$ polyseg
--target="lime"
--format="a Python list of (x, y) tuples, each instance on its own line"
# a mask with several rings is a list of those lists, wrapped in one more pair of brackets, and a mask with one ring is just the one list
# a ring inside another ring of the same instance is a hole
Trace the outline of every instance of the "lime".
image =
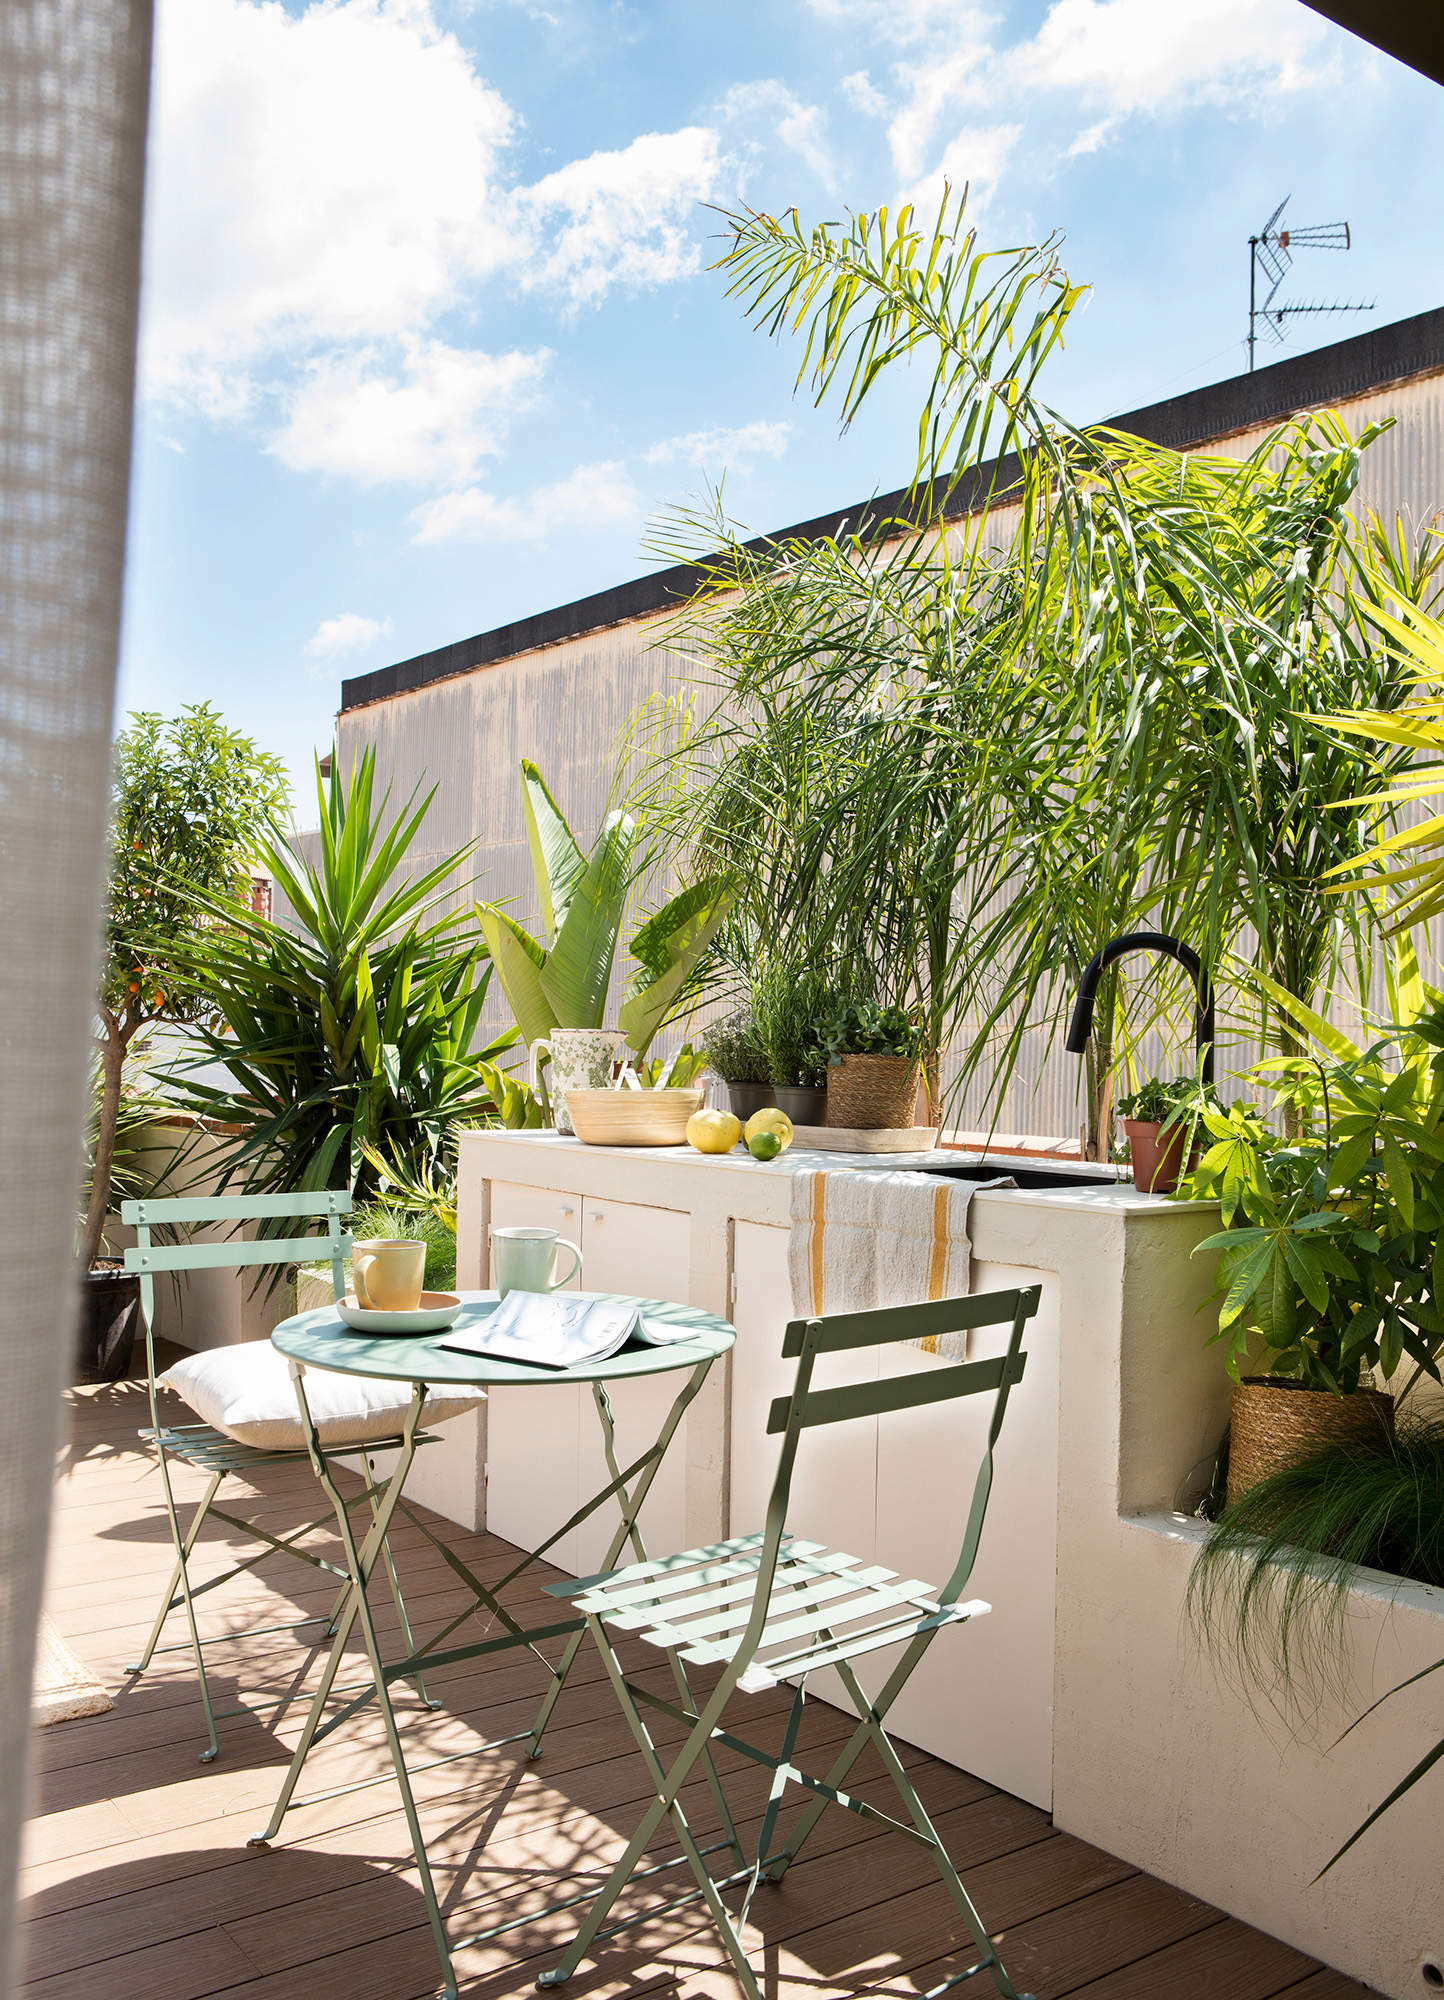
[(775, 1130), (763, 1129), (754, 1132), (747, 1142), (752, 1156), (760, 1161), (770, 1161), (778, 1157), (783, 1149), (783, 1141)]
[(786, 1114), (776, 1107), (766, 1107), (754, 1113), (747, 1122), (744, 1132), (744, 1137), (749, 1145), (756, 1134), (769, 1130), (777, 1136), (781, 1150), (785, 1150), (793, 1141), (793, 1124)]

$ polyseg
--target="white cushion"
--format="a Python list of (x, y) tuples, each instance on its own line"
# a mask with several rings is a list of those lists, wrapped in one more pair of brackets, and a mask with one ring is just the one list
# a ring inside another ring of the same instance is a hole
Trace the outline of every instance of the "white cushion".
[[(253, 1341), (198, 1352), (173, 1365), (158, 1379), (181, 1396), (203, 1421), (243, 1444), (268, 1449), (306, 1449), (306, 1439), (288, 1361), (269, 1341)], [(345, 1375), (308, 1366), (304, 1379), (307, 1399), (322, 1444), (330, 1448), (398, 1436), (411, 1400), (410, 1383)], [(427, 1393), (422, 1424), (431, 1425), (468, 1412), (486, 1399), (479, 1388)]]

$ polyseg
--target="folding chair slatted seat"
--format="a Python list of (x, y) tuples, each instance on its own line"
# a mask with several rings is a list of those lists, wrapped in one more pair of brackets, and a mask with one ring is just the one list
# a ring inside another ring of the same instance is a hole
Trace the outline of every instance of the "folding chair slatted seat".
[[(155, 1447), (175, 1552), (174, 1567), (140, 1658), (126, 1671), (145, 1672), (156, 1653), (190, 1649), (194, 1656), (209, 1739), (200, 1761), (211, 1762), (219, 1752), (216, 1722), (249, 1709), (214, 1709), (205, 1662), (205, 1647), (311, 1626), (333, 1627), (350, 1579), (348, 1570), (299, 1544), (317, 1530), (335, 1525), (331, 1508), (281, 1536), (216, 1504), (224, 1480), (280, 1463), (310, 1463), (299, 1412), (283, 1359), (264, 1341), (211, 1352), (239, 1365), (243, 1377), (260, 1384), (259, 1407), (273, 1422), (294, 1427), (295, 1439), (281, 1443), (249, 1443), (214, 1423), (163, 1424), (160, 1419), (154, 1345), (155, 1275), (199, 1269), (266, 1268), (328, 1257), (336, 1296), (344, 1291), (344, 1261), (352, 1245), (343, 1223), (353, 1204), (349, 1189), (256, 1196), (148, 1199), (124, 1203), (121, 1218), (137, 1230), (137, 1245), (126, 1253), (126, 1268), (140, 1274), (151, 1424), (138, 1435)], [(260, 1562), (281, 1552), (337, 1580), (337, 1600), (329, 1613), (245, 1632), (200, 1633), (196, 1601), (255, 1569)], [(152, 1231), (227, 1223), (237, 1226), (280, 1218), (326, 1223), (326, 1234), (181, 1243), (155, 1242)], [(221, 1522), (258, 1543), (258, 1551), (199, 1584), (191, 1579), (190, 1565), (201, 1530), (208, 1521)], [(370, 1466), (372, 1455), (402, 1444), (401, 1421), (377, 1434), (376, 1413), (356, 1407), (354, 1451)], [(170, 1470), (177, 1462), (200, 1472), (210, 1481), (184, 1530)], [(411, 1650), (409, 1623), (388, 1541), (381, 1548), (407, 1650)], [(184, 1608), (189, 1636), (173, 1647), (159, 1644), (170, 1614)], [(375, 1520), (380, 1489), (373, 1470), (350, 1505), (368, 1504)], [(341, 1390), (337, 1423), (345, 1430), (349, 1391)], [(437, 1441), (431, 1433), (417, 1433), (417, 1446)], [(282, 1391), (294, 1413), (275, 1407)], [(346, 1443), (332, 1435), (332, 1449), (347, 1450)], [(425, 1687), (418, 1674), (414, 1683), (425, 1702)], [(181, 1382), (180, 1394), (195, 1393)]]
[[(545, 1990), (568, 1979), (596, 1941), (638, 1921), (605, 1922), (619, 1893), (636, 1873), (650, 1841), (668, 1824), (698, 1884), (662, 1907), (705, 1899), (748, 2000), (762, 2000), (741, 1936), (759, 1882), (781, 1880), (829, 1802), (886, 1825), (928, 1848), (979, 1952), (976, 1961), (930, 1990), (929, 2000), (985, 1970), (1004, 2000), (1028, 2000), (1018, 1995), (883, 1726), (885, 1716), (939, 1631), (989, 1612), (988, 1604), (962, 1595), (974, 1566), (992, 1482), (993, 1459), (1011, 1389), (1024, 1373), (1023, 1331), (1040, 1298), (1034, 1288), (789, 1323), (782, 1352), (799, 1363), (792, 1393), (773, 1402), (767, 1431), (783, 1436), (765, 1531), (547, 1588), (583, 1614), (654, 1783), (654, 1800), (559, 1964), (536, 1981)], [(957, 1563), (943, 1589), (789, 1533), (785, 1524), (800, 1434), (812, 1427), (990, 1391), (992, 1414)], [(754, 1855), (746, 1856), (728, 1816), (729, 1845), (740, 1865), (730, 1874), (713, 1876), (683, 1814), (679, 1794), (715, 1740), (773, 1771), (771, 1789)], [(822, 1354), (1002, 1324), (1011, 1326), (1007, 1351), (1001, 1356), (814, 1392), (810, 1378)], [(825, 1776), (809, 1775), (793, 1763), (809, 1675), (834, 1668), (860, 1720)], [(722, 1669), (705, 1704), (681, 1708), (623, 1673), (612, 1634), (659, 1648), (691, 1665)], [(729, 1699), (792, 1682), (794, 1697), (779, 1750), (764, 1749), (720, 1726)], [(866, 1748), (876, 1750), (906, 1809), (906, 1820), (896, 1820), (843, 1788)], [(683, 1747), (667, 1768), (642, 1716), (646, 1708), (658, 1709), (689, 1730)], [(851, 1662), (886, 1648), (903, 1649), (876, 1696), (867, 1696)], [(812, 1794), (783, 1847), (773, 1852), (780, 1810), (789, 1784)], [(722, 1896), (740, 1885), (743, 1893), (735, 1916)]]

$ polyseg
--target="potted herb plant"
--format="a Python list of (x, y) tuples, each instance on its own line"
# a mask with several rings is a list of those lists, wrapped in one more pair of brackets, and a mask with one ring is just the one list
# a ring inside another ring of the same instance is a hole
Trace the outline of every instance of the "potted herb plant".
[(829, 1127), (851, 1129), (897, 1129), (911, 1127), (915, 1122), (921, 1067), (922, 1034), (916, 1016), (898, 1005), (835, 997), (817, 1021), (817, 1041), (827, 1060), (826, 1122)]
[(765, 1057), (776, 1104), (797, 1125), (819, 1125), (825, 1120), (828, 1056), (817, 1035), (817, 1018), (828, 1002), (827, 980), (819, 969), (784, 958), (764, 959), (754, 970), (751, 981), (752, 1016)]
[(746, 1008), (737, 1010), (706, 1028), (701, 1041), (706, 1064), (727, 1086), (731, 1110), (744, 1124), (753, 1113), (776, 1104), (776, 1096), (770, 1078), (767, 1055), (751, 1012)]
[(1370, 1379), (1390, 1380), (1411, 1361), (1410, 1387), (1422, 1373), (1439, 1379), (1438, 1357), (1444, 1348), (1444, 1311), (1436, 1294), (1436, 1245), (1444, 1217), (1444, 1004), (1416, 1010), (1412, 1024), (1361, 1048), (1312, 1015), (1303, 1022), (1318, 1043), (1308, 1056), (1271, 1058), (1254, 1075), (1276, 1089), (1274, 1112), (1285, 1114), (1290, 1136), (1279, 1136), (1253, 1107), (1205, 1108), (1201, 1120), (1212, 1143), (1180, 1191), (1219, 1199), (1224, 1228), (1198, 1247), (1218, 1252), (1219, 1339), (1234, 1383), (1228, 1482), (1229, 1506), (1269, 1475), (1340, 1440), (1375, 1438), (1393, 1423), (1393, 1398)]
[(1184, 1168), (1185, 1145), (1189, 1145), (1190, 1165), (1197, 1155), (1198, 1084), (1190, 1077), (1168, 1082), (1153, 1078), (1118, 1103), (1117, 1110), (1126, 1131), (1135, 1186), (1142, 1191), (1164, 1194), (1174, 1192)]

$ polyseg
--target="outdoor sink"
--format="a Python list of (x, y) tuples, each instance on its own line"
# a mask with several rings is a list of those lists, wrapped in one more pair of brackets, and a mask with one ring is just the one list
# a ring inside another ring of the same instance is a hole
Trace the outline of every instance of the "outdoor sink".
[(1119, 1185), (1119, 1177), (1112, 1169), (1100, 1166), (1039, 1164), (1033, 1161), (999, 1155), (980, 1159), (965, 1159), (956, 1165), (930, 1166), (918, 1170), (942, 1177), (984, 1182), (1007, 1175), (1020, 1189), (1042, 1190)]

